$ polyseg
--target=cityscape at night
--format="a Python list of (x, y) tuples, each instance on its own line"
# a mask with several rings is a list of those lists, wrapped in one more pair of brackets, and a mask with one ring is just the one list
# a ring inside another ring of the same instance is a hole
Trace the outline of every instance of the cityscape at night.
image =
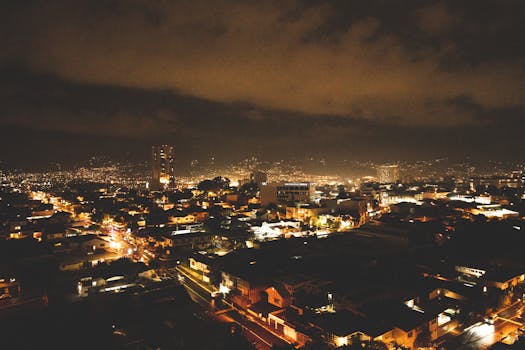
[(53, 0), (2, 2), (0, 13), (0, 349), (235, 350), (524, 350), (525, 342), (525, 2), (515, 0)]

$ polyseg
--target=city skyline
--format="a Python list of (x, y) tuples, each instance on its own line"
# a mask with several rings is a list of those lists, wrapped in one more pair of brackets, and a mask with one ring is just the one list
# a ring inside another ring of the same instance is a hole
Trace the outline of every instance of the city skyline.
[(345, 350), (525, 350), (525, 92), (525, 1), (513, 0), (51, 0), (4, 1), (0, 7), (0, 345), (5, 349)]

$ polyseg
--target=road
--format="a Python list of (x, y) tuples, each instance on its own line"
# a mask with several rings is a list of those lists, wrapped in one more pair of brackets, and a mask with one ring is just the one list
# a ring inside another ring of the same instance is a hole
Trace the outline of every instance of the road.
[(273, 345), (286, 345), (287, 343), (282, 339), (268, 330), (263, 326), (245, 316), (226, 301), (217, 301), (211, 296), (211, 292), (215, 291), (216, 289), (198, 280), (183, 267), (179, 266), (177, 270), (184, 278), (182, 282), (193, 301), (205, 308), (209, 315), (220, 321), (225, 322), (233, 323), (240, 327), (247, 339), (254, 344), (255, 347), (260, 350), (270, 350)]
[(479, 322), (467, 328), (459, 337), (461, 345), (457, 348), (463, 350), (486, 349), (492, 345), (500, 341), (511, 333), (515, 331), (523, 325), (523, 319), (521, 315), (524, 310), (524, 305), (520, 300), (507, 307), (500, 309), (493, 318), (495, 324), (490, 324), (487, 322)]
[(283, 346), (288, 344), (277, 336), (270, 332), (265, 328), (259, 324), (251, 320), (240, 314), (238, 310), (233, 309), (222, 315), (225, 319), (235, 323), (242, 329), (246, 337), (260, 350), (267, 350), (271, 349), (273, 345)]

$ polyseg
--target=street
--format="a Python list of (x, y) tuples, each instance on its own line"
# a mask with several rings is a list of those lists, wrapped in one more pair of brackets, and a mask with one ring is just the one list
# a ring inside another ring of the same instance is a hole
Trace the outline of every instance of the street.
[(243, 315), (229, 303), (220, 299), (215, 299), (211, 296), (211, 292), (215, 290), (211, 287), (198, 280), (188, 271), (183, 266), (178, 266), (177, 270), (183, 277), (182, 283), (188, 292), (192, 300), (206, 309), (208, 315), (220, 321), (224, 322), (233, 323), (239, 326), (249, 341), (259, 350), (270, 350), (273, 345), (285, 345), (288, 343), (282, 339), (265, 328), (265, 327)]
[(469, 327), (459, 336), (460, 342), (459, 349), (466, 350), (473, 349), (486, 349), (492, 345), (500, 341), (519, 328), (523, 325), (523, 319), (520, 317), (523, 310), (523, 304), (520, 300), (507, 307), (501, 309), (496, 312), (493, 318), (493, 324), (490, 322), (479, 322)]

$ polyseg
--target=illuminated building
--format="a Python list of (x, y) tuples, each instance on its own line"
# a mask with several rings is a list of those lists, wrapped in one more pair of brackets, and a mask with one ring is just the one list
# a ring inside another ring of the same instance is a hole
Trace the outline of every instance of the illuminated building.
[(260, 197), (261, 203), (263, 206), (267, 206), (271, 203), (273, 203), (277, 204), (277, 185), (274, 183), (263, 183), (260, 188)]
[(262, 183), (261, 190), (261, 205), (267, 205), (271, 203), (279, 204), (294, 203), (302, 203), (307, 204), (313, 202), (315, 199), (315, 188), (314, 184), (305, 182), (295, 183), (297, 182), (286, 182), (282, 183), (267, 184)]
[(454, 267), (458, 275), (457, 279), (466, 285), (473, 286), (479, 284), (484, 285), (483, 291), (486, 292), (487, 286), (497, 288), (504, 291), (510, 287), (514, 287), (519, 284), (525, 282), (525, 275), (520, 269), (516, 269), (501, 267), (494, 269), (495, 268), (479, 267), (473, 267), (458, 265)]
[(152, 181), (151, 185), (152, 189), (164, 189), (169, 188), (174, 186), (174, 156), (173, 147), (168, 145), (158, 145), (152, 147)]
[(216, 283), (215, 279), (219, 276), (215, 276), (214, 269), (214, 256), (208, 256), (203, 254), (197, 253), (189, 258), (190, 268), (193, 270), (198, 272), (196, 277), (202, 280), (207, 283)]
[(399, 167), (396, 165), (382, 165), (377, 167), (377, 175), (379, 183), (387, 184), (390, 183), (394, 183), (400, 180)]
[(450, 200), (454, 200), (466, 202), (471, 203), (476, 203), (484, 205), (488, 205), (491, 204), (491, 197), (490, 195), (486, 195), (474, 196), (462, 194), (456, 194), (449, 197)]
[(17, 298), (20, 294), (21, 291), (20, 284), (16, 279), (16, 278), (11, 277), (7, 278), (8, 277), (4, 277), (0, 278), (0, 300), (7, 300), (13, 298)]
[(471, 213), (475, 215), (483, 215), (488, 218), (506, 219), (512, 217), (519, 217), (519, 212), (513, 211), (503, 208), (500, 205), (494, 204), (492, 205), (478, 205), (475, 209), (471, 209)]
[(473, 177), (471, 180), (472, 186), (475, 191), (479, 187), (483, 188), (486, 187), (494, 187), (499, 189), (504, 187), (513, 188), (518, 188), (521, 186), (519, 174), (514, 173), (509, 176), (489, 176)]
[(306, 206), (299, 206), (286, 206), (286, 218), (289, 219), (299, 220), (303, 222), (311, 224), (311, 223), (315, 222), (320, 214), (325, 213), (331, 210), (327, 208), (314, 207)]
[(298, 236), (302, 235), (300, 228), (301, 223), (297, 221), (279, 221), (281, 222), (271, 223), (264, 222), (259, 226), (252, 226), (251, 229), (253, 232), (256, 240), (262, 241), (274, 239), (279, 238), (287, 234), (292, 235), (297, 234)]

